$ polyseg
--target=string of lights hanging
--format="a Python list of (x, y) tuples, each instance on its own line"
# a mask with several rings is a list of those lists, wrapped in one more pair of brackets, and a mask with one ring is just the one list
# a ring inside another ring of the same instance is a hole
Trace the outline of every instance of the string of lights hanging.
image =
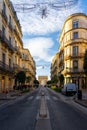
[(66, 9), (70, 8), (76, 5), (77, 5), (77, 4), (79, 0), (66, 0), (60, 1), (62, 0), (57, 0), (57, 2), (44, 2), (40, 3), (42, 2), (38, 3), (31, 3), (33, 4), (26, 3), (22, 3), (14, 4), (13, 2), (14, 7), (17, 12), (29, 13), (29, 11), (35, 11), (35, 9), (38, 9), (40, 14), (41, 14), (42, 19), (43, 18), (47, 17), (48, 12), (48, 8), (52, 8), (52, 9), (60, 11), (61, 10), (65, 8)]

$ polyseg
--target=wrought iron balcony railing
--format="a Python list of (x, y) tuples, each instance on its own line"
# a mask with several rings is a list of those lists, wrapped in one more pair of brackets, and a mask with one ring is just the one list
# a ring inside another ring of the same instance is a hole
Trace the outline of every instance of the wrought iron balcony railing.
[(0, 62), (0, 70), (2, 70), (6, 72), (12, 72), (10, 73), (14, 72), (14, 70), (12, 66), (11, 65), (7, 65), (7, 64), (1, 61)]
[(65, 60), (75, 58), (83, 58), (84, 57), (84, 53), (78, 53), (77, 55), (71, 54), (69, 54), (65, 56), (64, 57)]
[(1, 29), (0, 31), (0, 39), (4, 46), (8, 48), (10, 51), (14, 52), (14, 49), (10, 42), (6, 37), (7, 36), (3, 35)]
[(8, 19), (6, 14), (4, 10), (2, 10), (2, 16), (7, 24), (8, 20)]
[(13, 28), (11, 23), (8, 24), (8, 25), (11, 32), (13, 31)]

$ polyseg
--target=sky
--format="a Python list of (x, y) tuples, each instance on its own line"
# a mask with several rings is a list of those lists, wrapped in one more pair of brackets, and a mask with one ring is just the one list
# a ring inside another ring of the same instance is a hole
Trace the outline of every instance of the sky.
[[(63, 25), (65, 21), (68, 16), (74, 13), (85, 13), (87, 16), (87, 0), (44, 0), (11, 0), (17, 13), (18, 19), (20, 20), (21, 28), (22, 26), (24, 48), (28, 48), (32, 56), (35, 61), (36, 65), (36, 77), (41, 76), (48, 76), (50, 80), (50, 67), (52, 60), (54, 56), (58, 51), (59, 42), (59, 38)], [(42, 15), (44, 8), (46, 12), (44, 16)], [(71, 6), (71, 5), (70, 1), (73, 3), (75, 2), (76, 3)], [(66, 7), (65, 5), (66, 3)]]

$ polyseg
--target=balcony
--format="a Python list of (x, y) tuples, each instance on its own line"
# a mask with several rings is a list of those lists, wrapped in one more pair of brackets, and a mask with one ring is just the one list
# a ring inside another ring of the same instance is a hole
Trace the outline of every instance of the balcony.
[(2, 35), (2, 31), (0, 29), (0, 38), (2, 45), (9, 49), (11, 52), (14, 52), (14, 48), (13, 47), (9, 41), (6, 37), (5, 35)]
[(8, 19), (4, 10), (2, 10), (2, 16), (4, 20), (6, 23), (7, 25)]
[(66, 68), (65, 70), (64, 68), (64, 73), (67, 74), (84, 74), (84, 70), (75, 69), (71, 68)]
[(59, 67), (62, 65), (64, 65), (64, 59), (60, 59), (59, 62)]
[(21, 37), (20, 38), (19, 34), (15, 26), (14, 30), (14, 34), (20, 42), (22, 45), (23, 45)]
[(20, 51), (20, 49), (17, 45), (16, 47), (15, 45), (14, 50), (21, 58), (22, 56), (22, 55)]
[(4, 63), (5, 62), (0, 61), (0, 70), (4, 71), (5, 72), (15, 73), (14, 72), (13, 66), (12, 68), (11, 66)]
[(26, 72), (31, 73), (29, 69), (30, 68), (21, 68), (23, 69), (21, 70)]
[(83, 38), (71, 39), (67, 41), (66, 40), (65, 47), (71, 45), (75, 44), (76, 43), (87, 43), (87, 39), (85, 39), (82, 37)]
[(79, 53), (76, 55), (71, 54), (73, 55), (70, 54), (65, 56), (64, 55), (64, 60), (72, 59), (77, 58), (83, 58), (84, 57), (84, 53)]
[(12, 32), (13, 31), (12, 24), (10, 22), (8, 25), (10, 31)]
[(28, 56), (26, 55), (24, 56), (22, 56), (22, 60), (26, 61), (30, 61)]
[(14, 71), (15, 70), (21, 70), (20, 66), (17, 64), (13, 64)]

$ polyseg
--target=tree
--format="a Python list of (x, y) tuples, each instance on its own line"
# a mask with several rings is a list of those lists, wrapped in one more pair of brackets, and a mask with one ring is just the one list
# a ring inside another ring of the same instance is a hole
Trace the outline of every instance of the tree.
[(61, 74), (58, 76), (60, 83), (60, 85), (61, 87), (64, 82), (64, 78), (63, 74)]
[(52, 81), (50, 80), (48, 80), (47, 83), (48, 87), (52, 87), (51, 86)]
[(58, 82), (58, 76), (54, 75), (54, 77), (52, 79), (52, 83), (55, 84)]
[(39, 81), (35, 79), (34, 82), (34, 84), (37, 88), (39, 84)]
[(24, 71), (19, 71), (21, 72), (18, 72), (16, 76), (16, 81), (17, 79), (18, 83), (24, 84), (26, 79), (26, 76)]
[(26, 82), (29, 83), (31, 79), (31, 76), (27, 76), (26, 78)]

